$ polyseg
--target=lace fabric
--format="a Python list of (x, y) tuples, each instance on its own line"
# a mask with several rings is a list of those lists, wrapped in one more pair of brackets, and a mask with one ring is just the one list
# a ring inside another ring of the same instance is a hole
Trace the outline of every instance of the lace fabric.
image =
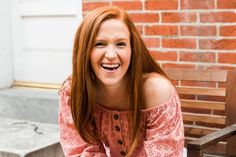
[[(95, 120), (99, 134), (102, 138), (101, 145), (90, 145), (84, 142), (76, 131), (72, 118), (70, 108), (70, 81), (66, 81), (63, 86), (60, 92), (59, 126), (60, 130), (60, 141), (64, 152), (67, 157), (81, 156), (86, 157), (114, 157), (125, 156), (129, 147), (131, 140), (129, 130), (129, 121), (130, 111), (121, 111), (111, 110), (98, 105), (96, 107)], [(179, 98), (173, 86), (172, 95), (169, 100), (164, 103), (152, 108), (142, 110), (142, 127), (139, 139), (139, 143), (132, 156), (137, 157), (183, 157), (184, 138), (183, 123), (181, 111)]]

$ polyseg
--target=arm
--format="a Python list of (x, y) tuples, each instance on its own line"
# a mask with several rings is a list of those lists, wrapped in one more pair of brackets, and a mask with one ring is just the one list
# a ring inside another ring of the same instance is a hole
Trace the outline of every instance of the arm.
[[(92, 145), (88, 144), (85, 142), (83, 140), (77, 132), (73, 122), (69, 102), (70, 102), (68, 92), (63, 91), (63, 86), (60, 92), (59, 109), (59, 113), (58, 118), (59, 122), (60, 142), (64, 153), (66, 157), (80, 157), (78, 156), (85, 157), (106, 157), (105, 151), (103, 146), (102, 145)], [(66, 83), (63, 85), (66, 86)]]
[(162, 77), (158, 76), (148, 79), (144, 86), (144, 90), (146, 102), (146, 124), (146, 139), (143, 144), (144, 144), (144, 148), (146, 152), (147, 156), (159, 156), (178, 157), (182, 157), (183, 153), (184, 143), (184, 138), (183, 123), (179, 99), (177, 94), (174, 88), (169, 81)]

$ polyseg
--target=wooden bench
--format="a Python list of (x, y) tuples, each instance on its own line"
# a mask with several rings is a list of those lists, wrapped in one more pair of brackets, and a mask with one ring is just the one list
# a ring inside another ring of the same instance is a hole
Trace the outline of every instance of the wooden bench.
[[(236, 123), (236, 71), (216, 70), (204, 70), (170, 69), (164, 69), (173, 82), (176, 86), (177, 92), (179, 93), (181, 102), (183, 115), (185, 134), (185, 144), (191, 141), (198, 140), (204, 136), (220, 130), (231, 124)], [(219, 154), (223, 154), (229, 151), (234, 151), (233, 148), (236, 149), (236, 139), (229, 141), (231, 142), (224, 141), (220, 142), (213, 146), (208, 148), (204, 149), (204, 152), (210, 154), (214, 153)], [(197, 146), (192, 141), (193, 147), (199, 147), (203, 148), (203, 145)], [(204, 148), (213, 142), (208, 142), (209, 143), (205, 143)], [(192, 157), (193, 155), (190, 156), (190, 150), (188, 150), (188, 156)], [(187, 149), (191, 149), (190, 143)], [(199, 144), (199, 141), (195, 143)], [(210, 140), (209, 136), (207, 139)], [(200, 152), (202, 153), (202, 149)]]

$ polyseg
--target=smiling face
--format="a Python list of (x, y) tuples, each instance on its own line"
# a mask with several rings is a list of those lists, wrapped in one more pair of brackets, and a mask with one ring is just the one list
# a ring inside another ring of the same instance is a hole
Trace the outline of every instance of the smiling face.
[(103, 85), (110, 86), (117, 85), (123, 83), (125, 79), (125, 75), (128, 69), (130, 63), (131, 53), (130, 39), (130, 35), (129, 31), (127, 27), (121, 20), (117, 19), (108, 19), (102, 23), (100, 27), (96, 39), (95, 37), (95, 41), (93, 49), (91, 53), (90, 60), (92, 68), (97, 78)]

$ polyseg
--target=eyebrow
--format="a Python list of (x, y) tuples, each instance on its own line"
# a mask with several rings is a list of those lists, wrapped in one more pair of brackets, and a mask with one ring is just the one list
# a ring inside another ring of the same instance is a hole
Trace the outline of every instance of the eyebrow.
[[(118, 40), (128, 40), (129, 38), (125, 36), (120, 36), (122, 37), (112, 37)], [(105, 39), (109, 39), (109, 37), (103, 36), (97, 36), (96, 39), (100, 40), (101, 38), (101, 40)]]
[[(114, 40), (119, 41), (123, 41), (121, 40), (129, 41), (129, 38), (118, 38)], [(94, 40), (96, 41), (104, 41), (108, 38), (98, 38), (96, 39)]]

